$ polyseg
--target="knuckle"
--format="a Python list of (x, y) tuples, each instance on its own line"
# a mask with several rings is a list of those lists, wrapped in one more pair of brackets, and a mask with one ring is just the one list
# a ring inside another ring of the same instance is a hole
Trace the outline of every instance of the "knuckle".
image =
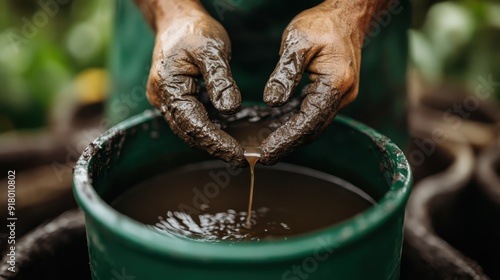
[(332, 90), (339, 91), (343, 93), (351, 90), (356, 85), (358, 80), (358, 72), (353, 66), (353, 62), (347, 60), (340, 63), (338, 63), (332, 66), (333, 69), (336, 69), (336, 71), (332, 72), (330, 76), (329, 85), (331, 86)]
[(308, 49), (313, 44), (310, 36), (308, 32), (303, 30), (296, 25), (292, 24), (287, 27), (283, 37), (283, 42), (282, 44), (284, 49), (292, 49), (296, 51), (304, 51)]

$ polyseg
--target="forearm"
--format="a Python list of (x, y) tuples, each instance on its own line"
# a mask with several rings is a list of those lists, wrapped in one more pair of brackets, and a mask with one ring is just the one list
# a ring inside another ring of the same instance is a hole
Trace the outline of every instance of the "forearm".
[(136, 4), (142, 12), (150, 25), (155, 31), (161, 28), (161, 26), (168, 24), (178, 18), (195, 15), (199, 13), (204, 13), (206, 12), (199, 0), (135, 0)]

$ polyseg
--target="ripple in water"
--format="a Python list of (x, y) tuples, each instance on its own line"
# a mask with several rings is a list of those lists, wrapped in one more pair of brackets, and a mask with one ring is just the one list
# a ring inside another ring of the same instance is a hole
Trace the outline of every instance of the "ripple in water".
[(123, 214), (162, 234), (204, 242), (220, 242), (225, 241), (232, 245), (236, 242), (270, 240), (283, 240), (338, 224), (356, 215), (376, 203), (372, 198), (355, 186), (335, 176), (307, 168), (286, 164), (280, 164), (270, 167), (259, 166), (256, 171), (257, 177), (250, 227), (246, 222), (249, 190), (250, 174), (241, 170), (228, 170), (225, 163), (211, 161), (186, 165), (150, 178), (130, 188), (112, 202), (113, 207)]
[(206, 213), (194, 216), (184, 212), (174, 211), (168, 211), (166, 217), (159, 217), (159, 222), (154, 225), (154, 228), (164, 234), (190, 238), (201, 241), (218, 242), (222, 240), (235, 242), (242, 241), (251, 241), (249, 240), (259, 241), (263, 239), (273, 239), (277, 236), (281, 236), (286, 239), (287, 232), (290, 228), (284, 223), (278, 223), (269, 219), (269, 208), (265, 207), (260, 207), (252, 212), (251, 225), (246, 224), (247, 212), (240, 212), (230, 209), (225, 212), (219, 212), (214, 214)]

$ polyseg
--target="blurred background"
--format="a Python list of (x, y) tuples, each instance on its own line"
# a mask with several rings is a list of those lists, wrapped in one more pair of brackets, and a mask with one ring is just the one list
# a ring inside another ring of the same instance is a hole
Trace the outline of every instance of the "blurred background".
[(106, 87), (106, 67), (108, 48), (111, 38), (113, 7), (113, 1), (69, 1), (52, 12), (52, 7), (43, 7), (36, 1), (1, 1), (0, 6), (0, 83), (4, 86), (0, 98), (0, 132), (18, 129), (40, 128), (48, 125), (50, 113), (58, 96), (72, 89), (67, 89), (82, 79), (90, 79), (80, 84), (90, 84), (96, 88), (76, 89), (86, 91), (79, 93), (83, 100), (96, 98), (96, 90)]
[[(35, 1), (21, 0), (23, 1), (1, 1), (0, 9), (0, 82), (3, 86), (0, 98), (0, 132), (18, 129), (40, 128), (48, 125), (50, 112), (59, 96), (70, 87), (82, 79), (90, 79), (80, 83), (93, 85), (83, 89), (76, 89), (83, 102), (101, 98), (106, 93), (107, 85), (105, 72), (112, 28), (114, 6), (112, 1), (80, 0), (66, 0), (67, 4), (59, 5), (60, 12), (48, 13), (43, 17), (36, 14), (45, 9)], [(493, 1), (461, 0), (463, 1), (413, 1), (413, 27), (410, 33), (411, 54), (410, 59), (412, 71), (418, 76), (421, 86), (427, 89), (448, 85), (470, 92), (474, 91), (478, 82), (476, 77), (492, 75), (494, 81), (500, 80), (500, 3)], [(494, 91), (495, 99), (500, 100), (500, 91)]]
[[(413, 26), (409, 32), (410, 48), (408, 77), (410, 130), (413, 138), (411, 147), (407, 155), (414, 166), (417, 185), (409, 207), (407, 252), (411, 253), (403, 267), (407, 272), (426, 265), (431, 272), (421, 279), (432, 279), (431, 274), (439, 279), (439, 273), (456, 273), (467, 264), (479, 275), (487, 275), (492, 279), (499, 279), (500, 247), (499, 213), (500, 209), (499, 153), (500, 88), (500, 2), (471, 0), (449, 1), (423, 1), (413, 1)], [(17, 169), (18, 215), (24, 220), (17, 230), (20, 236), (74, 206), (71, 190), (71, 169), (83, 148), (104, 130), (99, 120), (108, 91), (107, 65), (112, 34), (114, 2), (93, 0), (66, 0), (56, 7), (46, 7), (37, 1), (20, 0), (16, 1), (0, 1), (0, 141), (1, 188), (6, 185), (6, 169)], [(412, 234), (415, 228), (424, 224), (428, 235)], [(433, 264), (433, 259), (439, 256), (448, 261), (445, 265)], [(1, 212), (5, 210), (6, 193), (0, 195)], [(436, 238), (433, 247), (425, 242), (430, 238)], [(411, 279), (410, 274), (403, 271), (403, 278)], [(478, 230), (490, 233), (479, 235)], [(441, 256), (436, 252), (446, 252)], [(458, 260), (464, 260), (460, 266)]]

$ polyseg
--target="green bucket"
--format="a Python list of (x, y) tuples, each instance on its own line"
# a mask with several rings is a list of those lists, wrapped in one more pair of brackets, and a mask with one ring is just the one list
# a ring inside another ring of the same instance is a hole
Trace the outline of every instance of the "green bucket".
[(311, 279), (344, 279), (348, 280), (387, 279), (398, 279), (403, 238), (404, 209), (411, 191), (412, 179), (410, 167), (403, 153), (389, 139), (364, 125), (339, 115), (321, 137), (312, 143), (299, 148), (283, 161), (318, 170), (344, 178), (362, 189), (376, 199), (378, 203), (350, 220), (321, 230), (279, 241), (244, 242), (233, 244), (223, 242), (212, 244), (160, 234), (153, 229), (114, 210), (109, 203), (130, 187), (160, 172), (186, 164), (211, 159), (206, 152), (190, 148), (173, 134), (159, 113), (149, 111), (129, 119), (114, 127), (90, 144), (77, 163), (74, 172), (74, 194), (85, 214), (88, 244), (93, 279), (141, 279), (172, 279), (247, 280), (284, 279), (292, 280)]

